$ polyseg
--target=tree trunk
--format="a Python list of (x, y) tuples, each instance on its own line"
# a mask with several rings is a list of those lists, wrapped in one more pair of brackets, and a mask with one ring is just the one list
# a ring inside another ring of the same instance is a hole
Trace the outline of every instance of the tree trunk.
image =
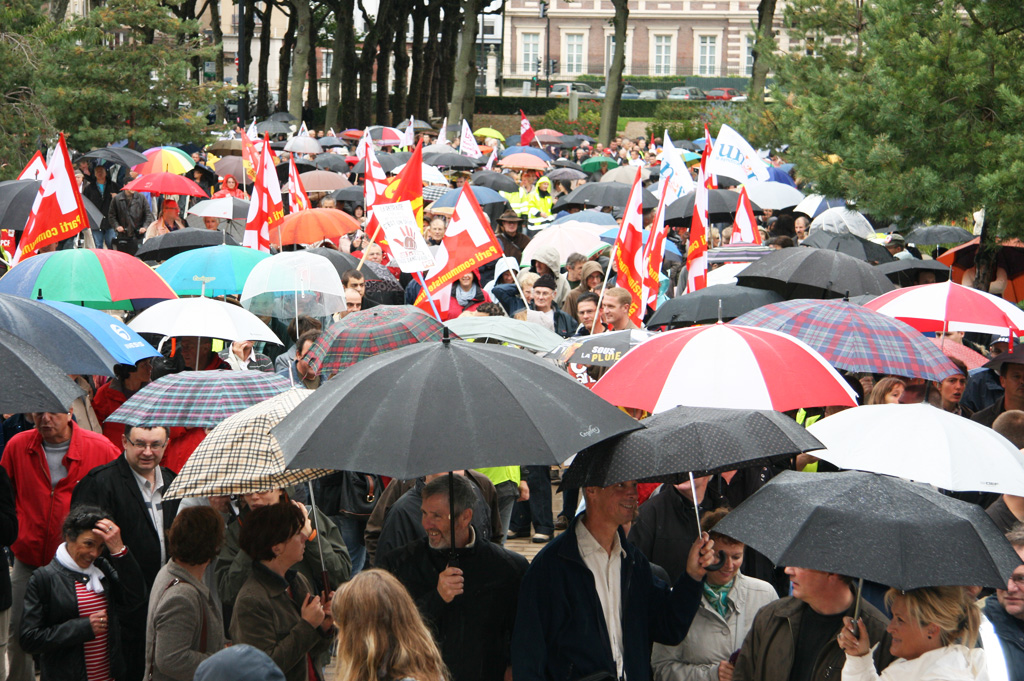
[(293, 7), (289, 15), (288, 26), (284, 37), (279, 59), (279, 92), (277, 109), (283, 111), (289, 101), (289, 72), (291, 68), (293, 50), (295, 45), (296, 31), (296, 14)]
[(269, 66), (271, 35), (271, 20), (273, 3), (267, 2), (261, 18), (262, 21), (258, 70), (258, 88), (256, 109), (258, 118), (266, 118), (271, 112), (269, 82)]
[(407, 50), (406, 37), (406, 25), (403, 20), (398, 26), (395, 32), (392, 50), (394, 54), (394, 98), (392, 106), (392, 124), (396, 124), (407, 118), (407, 87), (410, 58)]
[[(254, 0), (238, 0), (245, 3), (244, 30), (244, 34), (246, 42), (244, 65), (240, 62), (238, 67), (239, 73), (245, 75), (245, 85), (250, 86), (250, 79), (252, 59), (252, 53), (251, 49), (255, 32), (255, 16), (256, 12)], [(245, 96), (247, 97), (247, 101), (251, 101), (248, 91)]]
[(755, 39), (755, 43), (752, 49), (753, 61), (751, 78), (748, 88), (748, 96), (751, 101), (764, 102), (764, 90), (769, 68), (769, 56), (775, 45), (773, 26), (776, 0), (760, 0), (758, 7), (758, 24)]
[(359, 97), (357, 111), (357, 127), (364, 128), (371, 124), (374, 100), (373, 96), (374, 70), (382, 27), (382, 23), (386, 23), (386, 18), (391, 10), (392, 0), (383, 0), (379, 5), (376, 20), (372, 22), (370, 29), (364, 37), (362, 53), (359, 64)]
[(56, 23), (62, 23), (66, 15), (69, 4), (69, 0), (53, 0), (50, 6), (50, 19)]
[(344, 40), (341, 54), (334, 57), (341, 61), (341, 90), (340, 105), (346, 112), (354, 112), (357, 101), (357, 59), (353, 17), (355, 10), (355, 0), (341, 0), (342, 14), (342, 19), (338, 21), (336, 30), (342, 32)]
[[(411, 67), (411, 76), (408, 80), (408, 87), (405, 110), (410, 115), (426, 118), (421, 109), (421, 99), (425, 77), (424, 68), (424, 37), (427, 14), (425, 5), (419, 5), (413, 12), (412, 16)], [(396, 83), (398, 80), (398, 65), (396, 61)]]
[(996, 271), (996, 255), (999, 247), (995, 242), (995, 235), (998, 228), (999, 214), (993, 206), (985, 206), (985, 216), (975, 257), (975, 265), (976, 271), (973, 287), (979, 290), (988, 292)]
[(453, 70), (451, 65), (455, 64), (457, 56), (459, 30), (461, 25), (460, 4), (459, 0), (446, 0), (443, 7), (444, 17), (441, 23), (441, 29), (439, 50), (435, 64), (435, 80), (432, 90), (432, 105), (436, 116), (451, 116), (448, 106), (453, 89)]
[(422, 86), (415, 114), (425, 120), (431, 115), (440, 118), (442, 114), (433, 102), (433, 95), (437, 80), (437, 63), (439, 51), (439, 45), (437, 39), (441, 29), (440, 7), (429, 13), (427, 21), (428, 29), (428, 37), (424, 51), (422, 71)]
[(346, 29), (344, 25), (342, 12), (344, 3), (336, 2), (330, 4), (336, 20), (336, 27), (332, 41), (332, 50), (333, 56), (331, 68), (328, 77), (328, 97), (326, 109), (324, 130), (335, 128), (338, 122), (338, 112), (340, 104), (340, 91), (342, 67), (344, 60), (344, 48)]
[[(221, 11), (220, 0), (210, 0), (211, 19), (213, 35), (213, 42), (216, 47), (215, 60), (215, 66), (216, 80), (220, 83), (224, 83), (224, 65), (223, 32), (221, 24)], [(216, 105), (216, 118), (215, 125), (220, 125), (222, 121), (226, 120), (227, 111), (223, 98), (218, 98)]]
[(309, 27), (311, 19), (311, 12), (308, 0), (295, 0), (294, 4), (295, 30), (295, 45), (293, 59), (293, 65), (288, 110), (290, 114), (299, 120), (303, 120), (303, 88), (306, 78), (308, 54), (311, 47), (310, 44)]
[(607, 81), (606, 95), (602, 105), (601, 120), (599, 131), (599, 141), (607, 146), (614, 137), (617, 131), (617, 125), (622, 87), (622, 74), (624, 69), (627, 32), (627, 24), (629, 13), (627, 0), (612, 0), (615, 11), (613, 22), (615, 33), (615, 49), (612, 62)]
[(476, 44), (479, 14), (483, 8), (480, 0), (463, 0), (464, 13), (462, 26), (458, 39), (458, 49), (453, 70), (453, 88), (449, 108), (449, 115), (455, 123), (464, 118), (472, 124), (474, 108), (477, 71), (476, 64)]
[(381, 125), (392, 125), (389, 119), (391, 82), (390, 73), (390, 60), (393, 46), (396, 18), (395, 3), (391, 3), (388, 15), (378, 15), (378, 22), (380, 22), (378, 50), (376, 57), (376, 84), (377, 82), (375, 121)]
[[(311, 17), (309, 27), (309, 38), (310, 44), (307, 59), (307, 75), (308, 89), (306, 103), (307, 110), (311, 112), (318, 110), (320, 106), (319, 91), (319, 81), (320, 75), (316, 49), (317, 45), (317, 38), (319, 31), (319, 27), (316, 21)], [(311, 122), (307, 122), (307, 126)]]

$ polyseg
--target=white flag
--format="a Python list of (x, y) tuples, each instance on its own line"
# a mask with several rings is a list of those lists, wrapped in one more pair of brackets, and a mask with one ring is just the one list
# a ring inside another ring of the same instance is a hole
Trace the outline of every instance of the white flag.
[(445, 116), (442, 122), (440, 133), (440, 137), (439, 141), (444, 142), (442, 143), (447, 143), (447, 116)]
[(660, 182), (666, 186), (665, 201), (669, 204), (686, 194), (694, 190), (695, 184), (680, 150), (673, 145), (666, 129), (661, 160)]
[(256, 125), (256, 121), (255, 116), (250, 125), (246, 131), (246, 134), (252, 139), (257, 139), (259, 136)]
[(368, 148), (372, 147), (372, 140), (367, 130), (364, 130), (364, 134), (359, 141), (357, 146), (356, 153), (357, 158), (362, 159), (366, 158)]
[(296, 137), (306, 137), (310, 136), (308, 129), (304, 121), (302, 121), (300, 126), (298, 130), (295, 134)]
[(415, 118), (411, 116), (407, 126), (404, 131), (402, 140), (399, 146), (408, 147), (412, 147), (415, 142), (415, 137), (414, 124)]
[(765, 181), (771, 180), (766, 166), (752, 147), (739, 133), (727, 125), (723, 125), (714, 143), (705, 171), (709, 175), (720, 175), (736, 179), (741, 183), (754, 180)]
[(463, 118), (462, 123), (462, 127), (459, 153), (470, 158), (481, 158), (482, 154), (476, 142), (475, 138), (467, 121)]

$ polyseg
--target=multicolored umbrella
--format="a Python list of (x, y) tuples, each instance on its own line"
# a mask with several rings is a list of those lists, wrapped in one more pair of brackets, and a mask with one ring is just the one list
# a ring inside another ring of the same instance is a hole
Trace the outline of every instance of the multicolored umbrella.
[(630, 350), (641, 343), (650, 339), (654, 334), (643, 330), (635, 329), (609, 332), (580, 338), (567, 339), (561, 345), (545, 355), (546, 358), (552, 358), (562, 362), (594, 366), (611, 367)]
[(114, 250), (69, 249), (38, 255), (23, 261), (10, 270), (0, 281), (0, 292), (36, 299), (56, 300), (102, 310), (140, 310), (161, 301), (176, 298), (176, 294), (156, 272), (133, 256)]
[(971, 331), (1001, 335), (1011, 330), (1015, 336), (1024, 334), (1024, 312), (1014, 304), (994, 295), (948, 281), (941, 283), (914, 286), (885, 293), (866, 304), (867, 308), (898, 319), (923, 332), (958, 331)]
[(192, 454), (164, 495), (164, 499), (171, 499), (252, 493), (294, 485), (326, 475), (334, 471), (314, 469), (286, 470), (280, 446), (270, 431), (286, 415), (312, 394), (312, 390), (292, 389), (274, 396), (230, 416), (214, 428)]
[(354, 364), (362, 359), (414, 343), (441, 340), (444, 327), (441, 323), (418, 308), (411, 306), (379, 306), (352, 313), (333, 325), (322, 334), (307, 356), (311, 367), (318, 369), (323, 379), (330, 378), (341, 370)]
[(133, 170), (143, 175), (161, 172), (166, 172), (181, 175), (192, 169), (196, 165), (189, 154), (176, 147), (165, 146), (152, 148), (142, 152), (148, 160), (133, 167)]
[(397, 146), (401, 144), (403, 139), (403, 132), (396, 128), (383, 126), (372, 126), (367, 129), (372, 140), (382, 146)]
[(204, 295), (213, 297), (240, 294), (247, 278), (257, 263), (271, 256), (267, 253), (239, 246), (221, 245), (188, 251), (172, 257), (157, 267), (156, 271), (178, 295)]
[(856, 406), (856, 394), (824, 357), (802, 341), (778, 331), (717, 323), (713, 325), (664, 332), (632, 349), (595, 384), (593, 392), (613, 404), (658, 413), (679, 405), (784, 411), (803, 407), (826, 406)]
[(277, 395), (290, 388), (290, 380), (276, 374), (259, 371), (186, 371), (179, 373), (166, 375), (141, 388), (107, 419), (113, 422), (131, 424), (143, 427), (169, 426), (212, 428), (225, 419), (245, 409)]
[(835, 367), (852, 372), (872, 372), (939, 381), (959, 371), (927, 338), (910, 326), (862, 306), (840, 300), (826, 301), (799, 299), (770, 304), (746, 313), (733, 320), (730, 324), (777, 330), (798, 338), (816, 350)]

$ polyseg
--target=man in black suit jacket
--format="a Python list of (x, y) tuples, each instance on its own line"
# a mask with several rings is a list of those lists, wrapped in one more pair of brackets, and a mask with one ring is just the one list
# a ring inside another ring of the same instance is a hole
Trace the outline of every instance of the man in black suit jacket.
[[(167, 559), (166, 534), (178, 510), (179, 501), (163, 501), (162, 494), (176, 476), (170, 469), (160, 466), (169, 440), (169, 430), (164, 427), (147, 428), (126, 426), (122, 441), (125, 453), (113, 461), (92, 470), (74, 488), (71, 505), (86, 504), (94, 505), (108, 512), (111, 518), (120, 528), (124, 543), (134, 554), (148, 586), (152, 585), (158, 572)], [(122, 647), (129, 679), (142, 679), (145, 675), (145, 641), (147, 608), (143, 606), (120, 619)]]

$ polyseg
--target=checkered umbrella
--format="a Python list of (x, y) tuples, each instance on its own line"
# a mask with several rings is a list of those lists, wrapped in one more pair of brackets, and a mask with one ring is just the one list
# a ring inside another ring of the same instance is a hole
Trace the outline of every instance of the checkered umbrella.
[(309, 362), (314, 369), (319, 369), (321, 376), (327, 379), (362, 359), (414, 343), (442, 339), (443, 324), (414, 306), (378, 306), (370, 309), (352, 313), (333, 325), (321, 336), (308, 355)]
[(141, 389), (130, 398), (107, 419), (113, 422), (148, 427), (164, 426), (199, 427), (209, 428), (216, 426), (229, 417), (249, 407), (279, 394), (290, 387), (289, 379), (260, 371), (186, 371), (181, 373), (165, 375)]
[(777, 330), (798, 338), (819, 352), (832, 366), (849, 371), (881, 373), (939, 381), (959, 371), (928, 338), (907, 324), (852, 303), (839, 300), (828, 301), (799, 299), (769, 304), (746, 313), (733, 320), (732, 324)]
[(211, 431), (191, 456), (164, 495), (165, 499), (250, 493), (294, 485), (326, 475), (334, 471), (314, 469), (285, 470), (281, 447), (269, 431), (314, 391), (303, 389), (293, 389), (263, 401), (229, 417)]

